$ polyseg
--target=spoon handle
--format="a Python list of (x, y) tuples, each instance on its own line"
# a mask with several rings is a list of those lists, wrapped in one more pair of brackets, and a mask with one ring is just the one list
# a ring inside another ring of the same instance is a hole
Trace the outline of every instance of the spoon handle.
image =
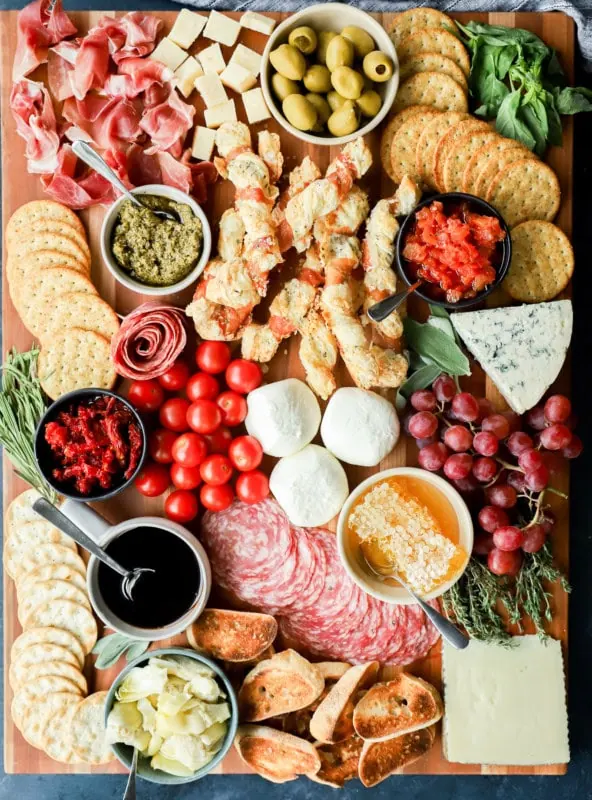
[(367, 314), (370, 319), (375, 322), (380, 322), (384, 320), (400, 306), (410, 294), (414, 292), (420, 285), (422, 281), (418, 281), (407, 287), (402, 291), (387, 297), (371, 306), (367, 310)]
[(123, 800), (136, 800), (136, 777), (138, 762), (138, 748), (134, 747), (133, 757), (131, 766), (123, 798)]
[(460, 650), (466, 648), (469, 644), (470, 638), (442, 614), (435, 609), (414, 593), (411, 592), (415, 600), (420, 606), (433, 624), (450, 645)]
[(56, 507), (50, 503), (44, 498), (38, 498), (33, 505), (33, 509), (40, 515), (72, 539), (82, 547), (100, 560), (123, 577), (127, 576), (129, 571), (122, 566), (109, 555), (92, 539), (88, 536)]
[(136, 205), (140, 206), (142, 205), (136, 197), (130, 192), (117, 175), (98, 153), (88, 144), (81, 140), (76, 140), (72, 145), (72, 149), (80, 159), (108, 181), (123, 194)]

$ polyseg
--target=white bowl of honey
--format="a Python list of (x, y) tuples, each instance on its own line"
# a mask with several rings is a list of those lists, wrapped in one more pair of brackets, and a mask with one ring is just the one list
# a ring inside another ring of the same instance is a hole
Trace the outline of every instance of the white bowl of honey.
[(435, 474), (413, 467), (398, 467), (377, 473), (361, 483), (349, 496), (340, 513), (337, 528), (338, 550), (344, 566), (351, 578), (365, 591), (379, 600), (399, 604), (414, 603), (413, 599), (395, 578), (381, 577), (379, 573), (398, 574), (422, 599), (429, 600), (442, 595), (460, 578), (468, 563), (473, 545), (473, 526), (470, 512), (460, 494), (447, 481)]

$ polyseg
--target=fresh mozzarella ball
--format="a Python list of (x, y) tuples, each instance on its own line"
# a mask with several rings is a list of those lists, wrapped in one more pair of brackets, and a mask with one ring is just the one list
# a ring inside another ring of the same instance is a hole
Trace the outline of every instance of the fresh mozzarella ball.
[(284, 458), (277, 463), (270, 476), (270, 488), (274, 496), (286, 513), (292, 524), (304, 527), (313, 527), (322, 525), (328, 522), (338, 514), (349, 494), (347, 477), (342, 466), (336, 458), (324, 448), (317, 445), (309, 445), (295, 454)]
[(289, 456), (296, 453), (312, 441), (318, 431), (321, 418), (321, 413), (318, 401), (306, 384), (299, 380), (291, 378), (262, 386), (249, 393), (247, 398), (248, 412), (245, 422), (248, 433), (258, 439), (265, 453), (277, 457)]
[(390, 402), (376, 393), (356, 388), (341, 388), (334, 393), (329, 402), (325, 411), (321, 426), (321, 437), (326, 448), (342, 461), (349, 464), (368, 467), (377, 465), (393, 450), (399, 438), (400, 426), (396, 411)]

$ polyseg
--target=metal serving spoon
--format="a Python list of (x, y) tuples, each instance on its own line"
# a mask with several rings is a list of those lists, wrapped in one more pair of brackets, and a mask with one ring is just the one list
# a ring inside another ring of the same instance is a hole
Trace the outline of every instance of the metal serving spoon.
[(128, 779), (124, 793), (123, 800), (136, 800), (136, 778), (138, 763), (138, 748), (134, 747), (133, 757)]
[(135, 585), (142, 574), (149, 572), (154, 573), (155, 569), (147, 568), (136, 568), (129, 571), (114, 559), (58, 509), (44, 498), (38, 498), (33, 505), (33, 509), (40, 515), (109, 567), (118, 573), (123, 578), (122, 585), (122, 591), (127, 600), (133, 601), (132, 594)]
[(72, 149), (80, 159), (112, 184), (117, 190), (123, 194), (136, 206), (147, 209), (155, 216), (160, 219), (164, 219), (175, 222), (181, 222), (180, 218), (175, 212), (151, 208), (141, 201), (139, 197), (130, 192), (117, 175), (98, 153), (88, 144), (81, 140), (76, 140), (72, 145)]
[(423, 281), (419, 280), (410, 286), (406, 287), (403, 291), (390, 295), (382, 300), (371, 306), (367, 310), (367, 314), (370, 319), (375, 322), (380, 322), (384, 320), (398, 308), (407, 298), (411, 294), (420, 287)]
[(369, 571), (382, 581), (389, 579), (394, 579), (404, 588), (421, 608), (448, 643), (457, 649), (465, 649), (469, 644), (470, 638), (458, 628), (443, 615), (431, 606), (415, 593), (402, 579), (396, 571), (391, 565), (380, 565), (377, 567), (370, 563), (366, 557), (362, 548), (362, 553), (365, 564)]

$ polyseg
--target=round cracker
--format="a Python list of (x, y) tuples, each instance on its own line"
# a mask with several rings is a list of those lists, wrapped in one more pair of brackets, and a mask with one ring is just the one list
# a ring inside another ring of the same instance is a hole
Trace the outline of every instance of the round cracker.
[(33, 510), (33, 503), (42, 496), (36, 489), (31, 488), (21, 493), (11, 501), (7, 509), (5, 515), (5, 530), (9, 530), (15, 523), (39, 521), (41, 518), (38, 513)]
[(65, 228), (64, 223), (49, 221), (46, 223), (49, 229), (45, 230), (35, 228), (29, 231), (29, 236), (22, 235), (13, 249), (19, 251), (15, 254), (20, 258), (25, 255), (29, 255), (35, 260), (35, 253), (48, 250), (52, 250), (77, 259), (86, 270), (90, 262), (90, 255), (88, 259), (85, 251), (75, 239), (71, 238), (68, 234), (63, 232)]
[(500, 171), (510, 164), (525, 159), (537, 159), (536, 155), (516, 142), (514, 147), (504, 148), (500, 153), (495, 153), (486, 160), (475, 181), (473, 193), (482, 198), (486, 197), (489, 188), (491, 184)]
[(105, 712), (104, 708), (107, 692), (103, 691), (91, 695), (78, 704), (73, 716), (71, 725), (72, 735), (72, 747), (75, 754), (87, 763), (96, 765), (107, 763), (115, 757), (106, 739), (105, 730)]
[(443, 170), (446, 159), (453, 146), (468, 133), (478, 130), (490, 131), (491, 129), (488, 124), (473, 117), (459, 121), (448, 129), (439, 141), (435, 149), (433, 159), (433, 171), (435, 179), (435, 183), (439, 191), (444, 191), (443, 186)]
[(32, 665), (22, 671), (21, 685), (26, 685), (33, 682), (39, 677), (48, 675), (64, 677), (72, 681), (77, 687), (81, 695), (85, 696), (88, 691), (87, 681), (78, 667), (64, 661), (56, 660), (50, 660), (38, 664)]
[(120, 325), (118, 316), (108, 303), (97, 295), (84, 292), (74, 292), (63, 294), (56, 298), (54, 303), (47, 311), (46, 315), (39, 321), (38, 334), (42, 342), (62, 330), (74, 327), (79, 327), (94, 331), (111, 341), (112, 337), (118, 332)]
[(522, 302), (535, 303), (549, 301), (556, 297), (569, 284), (574, 268), (574, 253), (570, 241), (562, 230), (550, 222), (538, 220), (531, 220), (518, 225), (511, 230), (512, 256), (509, 271), (502, 285), (504, 289), (511, 297)]
[(420, 53), (437, 53), (450, 59), (458, 65), (467, 79), (470, 72), (470, 61), (468, 53), (461, 41), (452, 33), (447, 30), (435, 28), (426, 28), (411, 33), (400, 41), (397, 47), (397, 55), (401, 63), (410, 58)]
[(18, 609), (18, 617), (21, 624), (24, 628), (28, 627), (27, 622), (29, 617), (36, 607), (49, 603), (59, 599), (68, 599), (85, 606), (90, 610), (91, 606), (86, 591), (79, 588), (67, 581), (59, 580), (49, 580), (47, 581), (34, 583), (25, 597), (23, 597)]
[(449, 148), (443, 168), (442, 179), (446, 192), (463, 192), (463, 177), (468, 159), (482, 147), (492, 143), (500, 136), (489, 128), (480, 130), (474, 130), (454, 142)]
[(400, 183), (405, 174), (414, 180), (418, 178), (416, 170), (416, 154), (417, 144), (421, 134), (425, 127), (439, 112), (433, 109), (412, 115), (398, 130), (393, 140), (391, 148), (391, 161), (395, 183)]
[(22, 733), (25, 739), (36, 748), (43, 749), (45, 738), (44, 732), (49, 720), (63, 709), (72, 704), (80, 703), (80, 695), (68, 692), (53, 692), (45, 698), (39, 698), (23, 713), (22, 722)]
[(507, 166), (499, 173), (490, 186), (485, 199), (499, 211), (510, 228), (529, 220), (541, 220), (552, 221), (558, 212), (561, 200), (561, 191), (558, 179), (554, 171), (542, 161), (530, 159), (523, 159)]
[(85, 236), (84, 228), (76, 213), (66, 206), (55, 201), (49, 200), (35, 200), (22, 205), (13, 213), (7, 224), (5, 233), (8, 244), (14, 235), (21, 229), (29, 230), (34, 226), (48, 220), (60, 220), (66, 222), (76, 229), (81, 235)]
[(74, 327), (55, 335), (42, 347), (38, 359), (38, 373), (41, 386), (49, 397), (55, 400), (62, 395), (77, 389), (93, 387), (94, 388), (111, 389), (115, 384), (117, 376), (110, 354), (110, 341), (96, 332)]
[(496, 140), (493, 140), (473, 154), (466, 165), (463, 177), (463, 191), (475, 194), (478, 186), (478, 178), (481, 172), (491, 163), (497, 164), (491, 177), (491, 179), (500, 168), (499, 161), (501, 155), (511, 150), (521, 150), (526, 153), (531, 152), (514, 140), (499, 136)]
[(396, 46), (405, 38), (418, 30), (434, 28), (435, 29), (441, 28), (451, 31), (455, 31), (456, 27), (452, 19), (442, 12), (432, 8), (420, 7), (409, 9), (395, 15), (392, 27), (389, 33), (391, 38)]
[(40, 642), (29, 646), (18, 653), (18, 657), (12, 659), (9, 671), (9, 681), (11, 686), (15, 691), (26, 682), (25, 677), (30, 669), (36, 666), (54, 661), (60, 661), (79, 670), (81, 665), (72, 650), (61, 645), (44, 642)]
[(415, 114), (423, 111), (430, 110), (428, 106), (410, 106), (391, 117), (384, 129), (381, 139), (380, 150), (380, 156), (383, 169), (394, 182), (394, 176), (391, 159), (391, 148), (394, 137), (401, 126), (411, 117)]
[(16, 638), (12, 645), (10, 657), (12, 662), (16, 661), (26, 650), (38, 644), (54, 644), (70, 651), (76, 659), (81, 669), (85, 666), (85, 653), (78, 639), (69, 631), (51, 626), (32, 628), (24, 632)]
[(429, 71), (447, 74), (463, 87), (463, 90), (468, 94), (468, 85), (466, 77), (460, 67), (453, 61), (449, 58), (438, 53), (418, 53), (405, 60), (400, 66), (399, 78), (402, 83), (409, 77), (416, 73)]
[(468, 100), (463, 88), (459, 84), (446, 74), (435, 72), (422, 72), (411, 76), (399, 88), (393, 108), (396, 113), (411, 105), (427, 105), (441, 111), (453, 111), (468, 112)]
[(40, 271), (53, 267), (65, 267), (74, 270), (90, 279), (90, 268), (75, 258), (56, 251), (44, 250), (29, 254), (24, 254), (20, 257), (7, 254), (7, 274), (12, 295), (18, 299), (23, 291), (27, 292), (31, 276)]
[(80, 695), (77, 686), (69, 680), (60, 676), (42, 676), (32, 683), (22, 687), (14, 695), (11, 708), (12, 717), (15, 724), (21, 731), (25, 714), (30, 707), (34, 705), (40, 705), (47, 696), (54, 692), (65, 692)]
[(64, 564), (80, 573), (82, 575), (86, 575), (86, 567), (80, 555), (74, 550), (60, 544), (47, 543), (49, 544), (42, 544), (30, 549), (24, 556), (21, 564), (22, 568), (20, 579), (24, 579), (23, 576), (35, 570), (41, 566), (51, 564)]
[(418, 142), (416, 152), (416, 173), (422, 177), (424, 184), (436, 190), (434, 171), (433, 172), (436, 147), (449, 128), (461, 121), (470, 118), (468, 114), (457, 112), (445, 112), (438, 116), (427, 125)]
[(27, 246), (32, 234), (54, 234), (64, 238), (68, 239), (77, 245), (84, 265), (89, 269), (91, 260), (90, 250), (85, 235), (83, 234), (68, 222), (63, 220), (48, 219), (39, 222), (32, 228), (21, 228), (13, 233), (8, 245), (11, 250), (15, 250), (17, 255), (26, 250)]
[(80, 642), (86, 655), (90, 653), (97, 639), (97, 627), (95, 619), (91, 611), (85, 606), (66, 599), (60, 599), (44, 605), (37, 606), (29, 616), (27, 622), (29, 627), (42, 627), (51, 626), (65, 629), (73, 633)]
[(32, 589), (35, 583), (55, 580), (66, 581), (71, 583), (85, 593), (87, 592), (87, 587), (85, 577), (78, 572), (67, 565), (63, 564), (47, 564), (39, 567), (31, 572), (24, 574), (21, 579), (17, 581), (16, 587), (18, 600), (20, 604)]
[(39, 519), (35, 521), (21, 523), (10, 528), (4, 544), (4, 565), (7, 572), (12, 578), (17, 578), (23, 573), (22, 564), (23, 558), (32, 549), (43, 544), (58, 544), (77, 552), (76, 544), (65, 534), (43, 519)]
[(57, 710), (55, 714), (48, 719), (42, 729), (40, 734), (43, 749), (52, 759), (62, 763), (70, 764), (83, 763), (73, 750), (72, 727), (72, 720), (80, 701), (77, 697), (72, 699)]

